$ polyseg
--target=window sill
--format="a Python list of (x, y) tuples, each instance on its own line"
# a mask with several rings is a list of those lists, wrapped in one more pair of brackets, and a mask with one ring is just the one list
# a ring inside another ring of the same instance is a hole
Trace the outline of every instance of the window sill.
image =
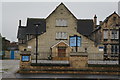
[(54, 39), (57, 40), (69, 40), (67, 39)]
[(68, 27), (66, 26), (55, 26), (58, 27)]

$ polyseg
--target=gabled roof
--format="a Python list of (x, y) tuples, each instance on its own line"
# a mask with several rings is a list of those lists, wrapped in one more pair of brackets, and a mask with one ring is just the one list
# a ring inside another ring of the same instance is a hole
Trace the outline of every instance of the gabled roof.
[(45, 19), (35, 18), (28, 18), (27, 21), (27, 26), (26, 30), (27, 28), (26, 34), (36, 34), (36, 29), (35, 24), (39, 24), (38, 30), (38, 34), (41, 34), (45, 32), (46, 30), (46, 20)]
[(78, 19), (77, 26), (77, 32), (78, 32), (83, 35), (86, 36), (88, 36), (92, 33), (94, 24), (92, 19), (83, 19), (85, 20), (81, 19)]
[(58, 8), (62, 5), (69, 11), (67, 12), (70, 12), (75, 19), (77, 19), (69, 9), (62, 3), (60, 3), (55, 9), (54, 11), (53, 9), (53, 11), (46, 19), (52, 15), (57, 9)]
[(56, 43), (56, 44), (51, 47), (52, 48), (53, 48), (62, 42), (66, 45), (70, 47), (71, 48), (69, 45), (70, 44), (68, 44), (64, 41), (62, 40)]
[(109, 21), (108, 20), (109, 18), (115, 14), (119, 17), (120, 17), (115, 11), (114, 13), (113, 13), (106, 18), (103, 22)]
[[(40, 26), (38, 28), (38, 34), (42, 34), (42, 33), (46, 32), (46, 19), (36, 18), (27, 18), (27, 23), (26, 27), (19, 27), (18, 34), (18, 38), (22, 38), (20, 39), (26, 38), (24, 37), (28, 34), (36, 34), (36, 31), (35, 24), (40, 24)], [(47, 18), (53, 13), (54, 13), (57, 8), (59, 8), (59, 6), (63, 5), (72, 15), (77, 21), (77, 32), (78, 32), (83, 35), (86, 36), (88, 36), (92, 33), (94, 24), (93, 25), (93, 20), (91, 19), (84, 19), (86, 20), (81, 19), (77, 19), (66, 6), (62, 3), (58, 6), (57, 7)]]

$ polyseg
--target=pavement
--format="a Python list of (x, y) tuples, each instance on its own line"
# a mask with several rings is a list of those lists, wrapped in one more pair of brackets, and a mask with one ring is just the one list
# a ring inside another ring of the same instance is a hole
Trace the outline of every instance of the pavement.
[(1, 63), (0, 70), (0, 75), (1, 73), (0, 77), (5, 78), (16, 78), (15, 74), (19, 69), (19, 62), (20, 64), (19, 60), (0, 60), (0, 65)]
[(0, 75), (1, 73), (0, 77), (2, 77), (2, 80), (7, 80), (5, 79), (11, 80), (9, 79), (13, 80), (17, 78), (17, 79), (21, 79), (21, 80), (29, 78), (35, 79), (33, 78), (45, 78), (43, 79), (48, 78), (55, 79), (59, 79), (63, 78), (62, 79), (66, 78), (81, 79), (79, 78), (83, 79), (81, 78), (85, 79), (84, 78), (90, 79), (94, 79), (98, 78), (103, 79), (111, 79), (115, 80), (113, 79), (120, 80), (120, 75), (88, 75), (90, 74), (86, 75), (79, 75), (81, 74), (76, 75), (72, 74), (74, 75), (66, 74), (63, 75), (59, 74), (61, 75), (57, 74), (20, 74), (16, 73), (19, 69), (19, 65), (20, 61), (18, 60), (0, 60), (0, 65), (1, 63), (0, 70)]

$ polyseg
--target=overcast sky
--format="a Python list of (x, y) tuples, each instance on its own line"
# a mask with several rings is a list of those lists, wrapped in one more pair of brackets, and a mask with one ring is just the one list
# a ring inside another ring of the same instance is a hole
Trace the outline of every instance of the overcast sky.
[[(17, 36), (18, 24), (18, 20), (22, 20), (22, 25), (26, 25), (26, 22), (27, 18), (46, 18), (56, 7), (57, 6), (61, 3), (59, 2), (2, 2), (2, 36), (4, 36), (11, 41), (17, 41)], [(115, 11), (118, 13), (118, 2), (63, 2), (74, 15), (79, 19), (93, 19), (94, 15), (96, 14), (98, 18), (98, 21), (103, 21), (104, 19)]]

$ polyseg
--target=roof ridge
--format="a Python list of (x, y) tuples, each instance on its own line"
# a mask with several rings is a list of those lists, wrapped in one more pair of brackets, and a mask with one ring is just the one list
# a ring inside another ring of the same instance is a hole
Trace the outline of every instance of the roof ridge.
[(92, 19), (77, 19), (80, 20), (94, 20)]
[(46, 19), (44, 18), (26, 18), (29, 19)]
[(72, 15), (76, 20), (77, 18), (66, 5), (62, 2), (57, 6), (56, 7), (46, 18), (47, 19), (54, 11), (55, 13), (55, 11), (59, 6), (63, 5), (70, 13), (71, 15), (72, 13)]

